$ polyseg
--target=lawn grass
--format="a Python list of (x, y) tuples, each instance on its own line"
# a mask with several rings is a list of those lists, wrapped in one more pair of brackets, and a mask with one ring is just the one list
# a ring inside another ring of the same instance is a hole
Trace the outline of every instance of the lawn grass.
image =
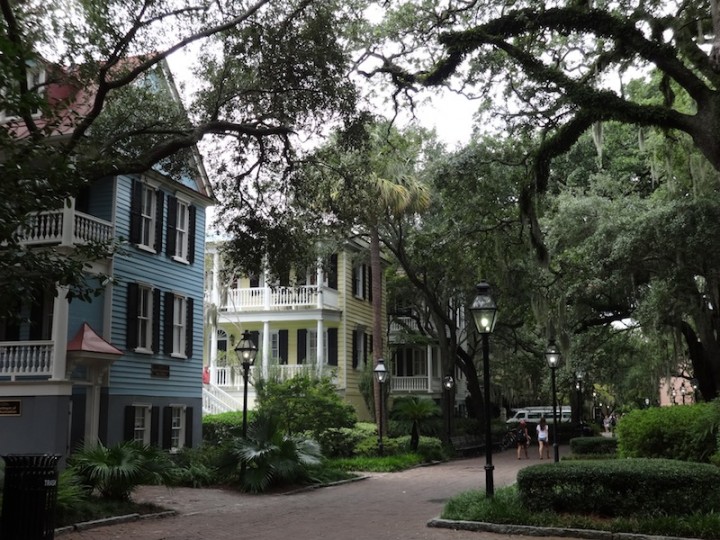
[(380, 457), (360, 457), (329, 459), (326, 467), (347, 471), (384, 472), (397, 472), (420, 465), (425, 462), (423, 457), (418, 454), (411, 453)]
[(610, 518), (592, 516), (547, 512), (537, 513), (529, 511), (521, 504), (517, 487), (513, 485), (496, 490), (494, 498), (487, 499), (484, 492), (475, 490), (462, 493), (448, 501), (441, 515), (442, 519), (548, 527), (586, 529), (652, 535), (660, 535), (715, 540), (720, 529), (720, 514), (699, 514), (683, 516), (637, 516)]

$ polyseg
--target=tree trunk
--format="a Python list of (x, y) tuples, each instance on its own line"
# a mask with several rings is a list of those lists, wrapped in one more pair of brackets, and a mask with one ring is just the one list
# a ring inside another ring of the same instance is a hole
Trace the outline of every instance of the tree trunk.
[(713, 28), (713, 41), (710, 53), (710, 61), (714, 71), (720, 73), (720, 0), (711, 0), (711, 9)]
[[(383, 357), (382, 324), (382, 270), (380, 254), (380, 241), (377, 227), (371, 227), (370, 234), (370, 260), (372, 283), (372, 299), (373, 321), (372, 344), (373, 342), (373, 367), (377, 366), (379, 359)], [(385, 427), (388, 423), (380, 420), (381, 408), (378, 405), (382, 400), (380, 385), (373, 376), (374, 384), (375, 419), (378, 426), (383, 426), (383, 431), (386, 431)], [(382, 412), (384, 418), (387, 418), (387, 412), (384, 406)], [(391, 370), (391, 366), (386, 361), (386, 369)]]

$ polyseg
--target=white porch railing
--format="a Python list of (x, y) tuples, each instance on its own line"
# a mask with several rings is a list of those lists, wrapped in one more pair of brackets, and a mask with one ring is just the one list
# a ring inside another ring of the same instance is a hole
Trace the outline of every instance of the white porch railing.
[(316, 308), (338, 308), (338, 291), (311, 285), (293, 287), (265, 287), (237, 288), (228, 290), (225, 297), (221, 303), (221, 309), (231, 312), (250, 309), (257, 310), (311, 309)]
[[(211, 381), (212, 385), (230, 389), (234, 391), (238, 391), (243, 389), (244, 383), (242, 375), (242, 368), (238, 366), (225, 366), (221, 367), (216, 367), (210, 372), (214, 374)], [(300, 375), (312, 373), (316, 370), (315, 364), (301, 364), (299, 365), (270, 365), (268, 371), (268, 378), (280, 381), (285, 381)], [(253, 386), (253, 382), (262, 375), (262, 366), (256, 365), (251, 368), (248, 384), (251, 392), (254, 392)]]
[(53, 372), (54, 350), (54, 345), (52, 341), (17, 341), (15, 342), (0, 342), (0, 378), (9, 376), (12, 381), (19, 377), (51, 377)]
[(217, 414), (225, 412), (236, 411), (242, 410), (242, 403), (220, 388), (213, 385), (204, 385), (202, 395), (202, 402), (203, 414)]
[(21, 231), (22, 243), (29, 245), (46, 245), (50, 244), (73, 245), (85, 243), (89, 241), (107, 242), (113, 238), (114, 234), (113, 224), (104, 220), (76, 211), (72, 208), (66, 208), (62, 210), (41, 212), (31, 216), (27, 227)]
[(428, 385), (428, 377), (426, 376), (400, 377), (394, 376), (390, 378), (391, 384), (391, 391), (404, 392), (427, 392), (429, 388)]

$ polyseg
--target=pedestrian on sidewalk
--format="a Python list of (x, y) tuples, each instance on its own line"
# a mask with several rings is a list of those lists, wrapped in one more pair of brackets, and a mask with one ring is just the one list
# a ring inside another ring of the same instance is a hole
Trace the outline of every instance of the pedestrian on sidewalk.
[(550, 459), (550, 448), (548, 443), (549, 439), (549, 429), (545, 417), (541, 416), (539, 423), (536, 428), (538, 440), (539, 448), (539, 453), (540, 459), (543, 459), (543, 453), (547, 454), (546, 455), (547, 459)]
[(530, 439), (527, 429), (527, 425), (525, 420), (521, 420), (516, 436), (517, 450), (517, 460), (521, 459), (521, 453), (524, 452), (525, 459), (529, 459), (528, 450), (527, 450)]

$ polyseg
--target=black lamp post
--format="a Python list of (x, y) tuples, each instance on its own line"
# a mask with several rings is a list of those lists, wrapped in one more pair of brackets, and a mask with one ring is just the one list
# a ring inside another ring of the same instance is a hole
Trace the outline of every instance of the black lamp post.
[(243, 380), (244, 384), (243, 399), (243, 412), (242, 435), (244, 439), (247, 435), (247, 408), (248, 386), (249, 371), (255, 360), (259, 348), (252, 341), (250, 332), (245, 330), (242, 335), (241, 340), (235, 348), (235, 352), (243, 370)]
[(490, 286), (484, 282), (477, 285), (477, 294), (470, 309), (474, 319), (476, 327), (482, 338), (483, 361), (484, 397), (485, 431), (486, 470), (486, 497), (491, 499), (494, 495), (494, 488), (492, 456), (491, 412), (489, 358), (489, 335), (493, 330), (496, 322), (497, 306), (491, 295)]
[(697, 378), (693, 378), (692, 380), (691, 378), (691, 385), (693, 392), (693, 403), (697, 403), (698, 399), (698, 392), (699, 382)]
[(575, 373), (576, 381), (577, 398), (578, 410), (578, 422), (582, 422), (583, 418), (583, 382), (585, 373), (582, 368), (578, 368)]
[(452, 405), (452, 394), (455, 384), (454, 379), (452, 375), (446, 375), (443, 380), (443, 388), (445, 392), (446, 414), (446, 431), (447, 443), (450, 444), (451, 434)]
[(685, 399), (687, 391), (684, 380), (683, 383), (681, 385), (680, 391), (682, 400), (682, 404), (685, 405)]
[(378, 449), (380, 457), (384, 455), (383, 437), (384, 401), (384, 384), (387, 379), (388, 373), (384, 364), (384, 360), (380, 358), (374, 370), (374, 374), (379, 384), (380, 396), (378, 407), (379, 416), (378, 433)]
[(557, 419), (556, 406), (557, 402), (556, 391), (556, 369), (559, 364), (561, 355), (553, 341), (551, 341), (545, 353), (546, 360), (548, 365), (551, 370), (552, 396), (553, 418), (553, 440), (554, 462), (559, 462), (559, 449), (557, 441)]

